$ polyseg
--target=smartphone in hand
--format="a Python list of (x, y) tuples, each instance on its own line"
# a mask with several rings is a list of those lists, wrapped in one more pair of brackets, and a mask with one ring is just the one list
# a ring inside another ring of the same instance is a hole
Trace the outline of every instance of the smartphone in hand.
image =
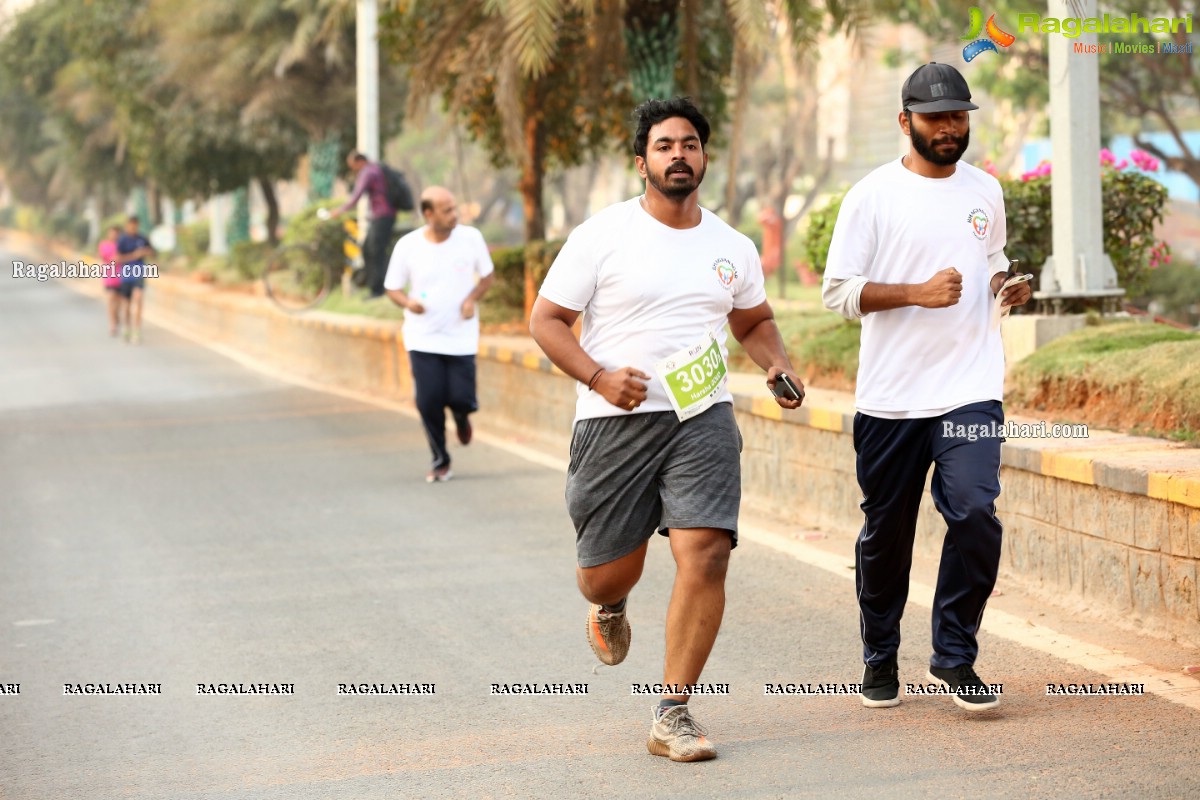
[(802, 400), (802, 396), (797, 386), (787, 374), (780, 372), (776, 378), (773, 393), (776, 397), (796, 401)]

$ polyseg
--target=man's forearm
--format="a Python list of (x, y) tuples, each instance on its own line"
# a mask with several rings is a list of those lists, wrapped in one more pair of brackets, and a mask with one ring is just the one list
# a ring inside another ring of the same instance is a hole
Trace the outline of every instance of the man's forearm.
[(494, 282), (494, 276), (490, 274), (483, 278), (477, 283), (472, 291), (466, 299), (474, 302), (479, 300), (488, 290)]
[(602, 367), (583, 350), (571, 329), (564, 321), (556, 318), (538, 319), (531, 331), (534, 340), (554, 365), (579, 382), (587, 384)]
[(772, 366), (779, 366), (794, 374), (794, 369), (787, 354), (778, 326), (772, 317), (759, 322), (739, 340), (746, 352), (756, 364), (765, 370)]
[(409, 306), (410, 299), (404, 291), (399, 289), (388, 289), (390, 290), (385, 290), (388, 297), (397, 305), (403, 308), (407, 309)]
[(863, 286), (860, 296), (859, 303), (860, 310), (865, 314), (873, 312), (919, 305), (917, 301), (917, 291), (921, 288), (921, 284), (885, 284), (869, 282)]

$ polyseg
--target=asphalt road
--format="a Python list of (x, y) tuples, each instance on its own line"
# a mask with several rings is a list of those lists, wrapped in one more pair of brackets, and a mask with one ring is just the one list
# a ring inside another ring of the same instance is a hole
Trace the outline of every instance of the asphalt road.
[[(865, 710), (855, 697), (767, 697), (763, 684), (853, 682), (861, 676), (853, 583), (750, 541), (737, 548), (728, 584), (729, 610), (704, 680), (729, 684), (731, 694), (692, 701), (721, 753), (717, 761), (688, 765), (649, 756), (644, 746), (653, 700), (631, 695), (631, 684), (658, 681), (672, 565), (664, 542), (655, 542), (643, 581), (630, 600), (634, 647), (625, 665), (597, 670), (584, 638), (585, 605), (573, 583), (573, 535), (562, 502), (563, 474), (484, 441), (454, 450), (456, 480), (432, 486), (422, 482), (429, 454), (412, 416), (280, 382), (151, 326), (140, 347), (109, 339), (100, 304), (57, 284), (12, 279), (6, 252), (0, 292), (0, 685), (19, 684), (19, 693), (0, 693), (0, 799), (550, 797), (1175, 798), (1200, 796), (1200, 712), (1156, 697), (1046, 697), (1046, 683), (1104, 681), (1103, 676), (985, 632), (979, 672), (1005, 688), (1000, 710), (971, 717), (943, 697), (909, 697), (898, 709)], [(902, 681), (921, 680), (929, 648), (928, 610), (911, 606), (903, 624)], [(586, 696), (496, 696), (491, 685), (587, 684)], [(433, 685), (435, 694), (344, 695), (338, 684)], [(161, 694), (65, 694), (80, 684), (161, 685)], [(201, 694), (198, 687), (219, 684), (291, 686), (292, 694)]]

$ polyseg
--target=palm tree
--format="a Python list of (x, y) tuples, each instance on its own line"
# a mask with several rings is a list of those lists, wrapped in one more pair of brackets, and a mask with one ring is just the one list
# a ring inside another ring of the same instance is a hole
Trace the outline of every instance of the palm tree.
[[(544, 238), (543, 187), (546, 164), (575, 165), (621, 132), (628, 101), (621, 77), (619, 28), (602, 12), (616, 10), (618, 0), (594, 0), (586, 11), (570, 3), (561, 19), (551, 20), (535, 15), (517, 18), (507, 17), (494, 0), (464, 0), (452, 4), (414, 2), (380, 18), (381, 38), (394, 59), (408, 66), (410, 116), (419, 116), (432, 98), (439, 96), (475, 139), (483, 143), (496, 167), (515, 162), (522, 168), (519, 186), (524, 205), (526, 242)], [(536, 62), (542, 36), (549, 36), (557, 58)], [(515, 34), (526, 44), (520, 48), (509, 43)]]
[[(247, 126), (267, 120), (288, 120), (307, 134), (311, 192), (318, 197), (329, 196), (345, 149), (353, 145), (355, 121), (355, 0), (272, 0), (252, 3), (219, 0), (199, 5), (181, 0), (150, 0), (163, 35), (160, 53), (173, 80), (188, 87), (191, 100), (223, 109), (236, 109)], [(393, 74), (380, 81), (382, 107), (399, 108), (403, 85)]]
[[(617, 138), (624, 134), (619, 120), (633, 103), (652, 97), (670, 97), (679, 81), (718, 122), (726, 115), (725, 83), (733, 69), (735, 45), (755, 53), (768, 46), (775, 21), (780, 15), (788, 21), (793, 43), (803, 46), (816, 38), (827, 12), (837, 25), (854, 21), (866, 0), (536, 0), (468, 0), (447, 4), (403, 0), (381, 20), (381, 29), (389, 33), (394, 58), (410, 66), (410, 108), (415, 112), (439, 94), (502, 164), (511, 152), (522, 167), (521, 190), (526, 211), (526, 241), (544, 236), (541, 196), (549, 132), (570, 137), (547, 120), (546, 103), (560, 101), (565, 91), (577, 113), (566, 115), (563, 122), (589, 132), (608, 130)], [(623, 102), (619, 114), (605, 103)], [(605, 76), (614, 82), (597, 85), (596, 76)], [(565, 154), (582, 152), (587, 147), (578, 147)]]

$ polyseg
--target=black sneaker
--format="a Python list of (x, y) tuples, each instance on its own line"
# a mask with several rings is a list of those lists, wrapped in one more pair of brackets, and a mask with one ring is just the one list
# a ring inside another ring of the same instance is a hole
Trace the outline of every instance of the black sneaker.
[(929, 681), (945, 686), (952, 690), (952, 697), (955, 704), (969, 711), (980, 711), (994, 708), (999, 705), (999, 698), (992, 687), (984, 684), (969, 663), (950, 668), (941, 668), (930, 666), (926, 676)]
[(870, 708), (883, 708), (894, 707), (900, 704), (898, 670), (896, 658), (892, 657), (884, 661), (879, 667), (873, 668), (868, 664), (864, 666), (864, 673), (862, 681), (861, 693), (863, 705)]

